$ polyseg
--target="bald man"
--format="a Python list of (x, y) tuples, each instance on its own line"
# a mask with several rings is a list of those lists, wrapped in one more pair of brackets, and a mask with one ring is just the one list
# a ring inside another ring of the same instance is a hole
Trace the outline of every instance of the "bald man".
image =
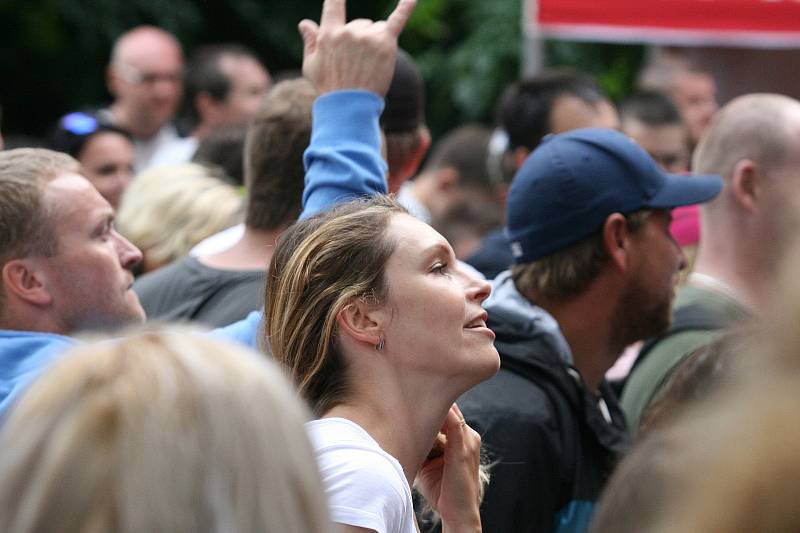
[(737, 98), (719, 112), (697, 147), (693, 161), (694, 172), (721, 174), (724, 178), (724, 187), (718, 197), (701, 208), (701, 239), (694, 270), (676, 298), (672, 328), (640, 357), (623, 392), (622, 403), (630, 429), (635, 434), (643, 413), (681, 362), (697, 348), (709, 342), (726, 327), (765, 308), (776, 283), (778, 269), (800, 224), (800, 102), (782, 95), (770, 94), (754, 94)]
[(114, 99), (113, 103), (104, 113), (112, 123), (129, 131), (135, 139), (135, 155), (134, 166), (138, 172), (146, 167), (155, 155), (181, 139), (172, 122), (182, 98), (183, 55), (181, 47), (175, 37), (161, 29), (153, 26), (138, 26), (119, 37), (113, 48), (110, 63), (107, 70), (107, 86)]

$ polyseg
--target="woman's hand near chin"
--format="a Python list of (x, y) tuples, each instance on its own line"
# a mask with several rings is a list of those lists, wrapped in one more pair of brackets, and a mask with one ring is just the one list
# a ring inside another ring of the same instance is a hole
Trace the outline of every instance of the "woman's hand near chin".
[(426, 460), (415, 479), (415, 486), (426, 499), (434, 510), (441, 516), (443, 533), (454, 533), (481, 532), (479, 508), (481, 495), (481, 483), (479, 474), (481, 439), (478, 433), (467, 425), (459, 408), (454, 403), (448, 413), (441, 430), (446, 438), (442, 455)]

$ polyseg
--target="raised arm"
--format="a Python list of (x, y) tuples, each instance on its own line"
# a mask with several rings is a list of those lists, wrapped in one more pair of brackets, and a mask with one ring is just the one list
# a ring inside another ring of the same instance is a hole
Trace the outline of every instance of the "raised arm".
[(386, 164), (381, 156), (379, 118), (383, 108), (383, 99), (393, 76), (398, 37), (414, 8), (415, 0), (400, 0), (392, 14), (384, 22), (361, 19), (346, 22), (345, 0), (325, 0), (319, 25), (304, 19), (298, 26), (304, 42), (303, 73), (316, 87), (320, 95), (314, 106), (311, 143), (303, 158), (307, 169), (301, 219), (327, 209), (335, 203), (349, 198), (386, 192)]

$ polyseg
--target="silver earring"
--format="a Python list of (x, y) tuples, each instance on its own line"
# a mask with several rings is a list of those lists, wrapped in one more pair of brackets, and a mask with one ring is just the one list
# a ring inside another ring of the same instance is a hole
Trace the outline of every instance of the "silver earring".
[(385, 345), (384, 338), (385, 337), (381, 336), (379, 342), (375, 347), (375, 348), (377, 351), (381, 351), (383, 350)]

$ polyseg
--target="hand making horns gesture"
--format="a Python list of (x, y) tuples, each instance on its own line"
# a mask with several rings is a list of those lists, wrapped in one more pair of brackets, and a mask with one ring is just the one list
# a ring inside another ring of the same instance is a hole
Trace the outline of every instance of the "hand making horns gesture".
[(320, 95), (332, 91), (346, 89), (360, 89), (375, 93), (383, 97), (386, 93), (393, 77), (398, 38), (415, 6), (415, 0), (399, 0), (395, 9), (385, 21), (372, 21), (364, 18), (346, 22), (345, 0), (324, 0), (319, 26), (307, 19), (300, 22), (298, 27), (304, 42), (303, 75), (315, 85)]

